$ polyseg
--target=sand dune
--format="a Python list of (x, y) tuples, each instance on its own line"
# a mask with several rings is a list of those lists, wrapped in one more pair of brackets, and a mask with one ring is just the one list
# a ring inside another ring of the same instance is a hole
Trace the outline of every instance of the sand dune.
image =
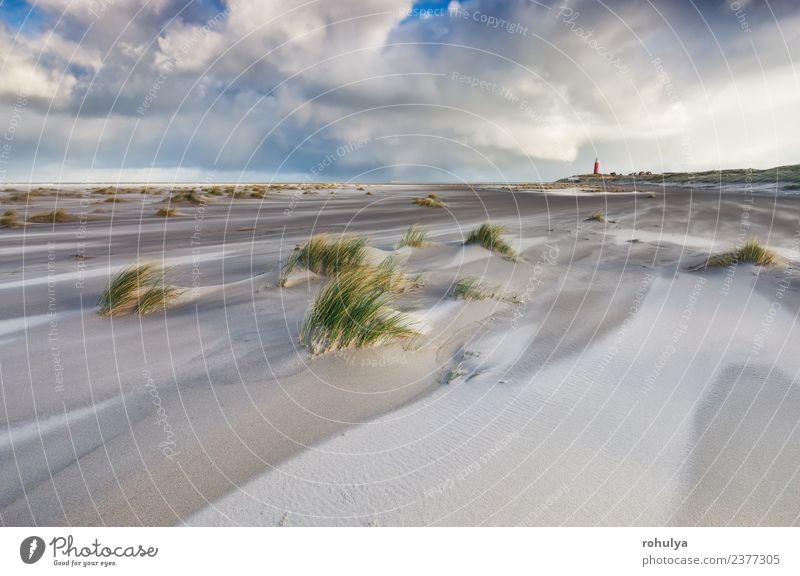
[[(0, 519), (6, 525), (319, 524), (385, 525), (434, 524), (616, 525), (693, 524), (796, 524), (800, 515), (796, 384), (800, 362), (791, 345), (797, 341), (797, 199), (659, 188), (658, 195), (478, 190), (436, 187), (447, 203), (445, 210), (415, 206), (410, 199), (429, 193), (431, 187), (375, 186), (371, 197), (351, 188), (317, 195), (276, 194), (263, 200), (216, 199), (201, 207), (181, 206), (185, 217), (135, 224), (137, 218), (154, 210), (149, 197), (124, 203), (86, 223), (58, 224), (55, 245), (40, 224), (24, 230), (24, 255), (3, 250), (19, 243), (19, 231), (0, 231), (1, 307), (4, 345), (0, 357), (2, 400)], [(325, 278), (300, 272), (284, 289), (277, 286), (282, 261), (315, 232), (368, 234), (371, 262), (391, 256), (424, 285), (397, 300), (423, 333), (416, 342), (313, 356), (298, 341), (299, 326)], [(100, 318), (94, 304), (110, 272), (137, 260), (167, 263), (177, 284), (192, 293), (163, 314)], [(788, 260), (777, 266), (686, 271), (713, 251), (729, 249), (740, 237), (742, 212), (749, 213), (750, 229)], [(522, 256), (516, 263), (463, 241), (470, 229), (488, 219), (506, 226), (505, 240)], [(454, 300), (448, 293), (456, 279), (470, 275), (495, 288), (502, 297), (477, 301)], [(418, 222), (427, 228), (431, 244), (424, 248), (395, 248), (406, 227)], [(584, 221), (598, 209), (607, 214), (609, 222)], [(80, 201), (64, 199), (77, 213)]]

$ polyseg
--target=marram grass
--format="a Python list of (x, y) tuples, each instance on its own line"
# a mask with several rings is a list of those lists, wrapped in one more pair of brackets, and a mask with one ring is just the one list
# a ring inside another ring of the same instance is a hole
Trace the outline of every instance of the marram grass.
[(42, 223), (61, 223), (68, 222), (74, 219), (73, 216), (63, 209), (58, 209), (48, 212), (35, 214), (28, 218), (29, 222)]
[(322, 288), (311, 308), (300, 331), (300, 340), (316, 354), (347, 348), (362, 348), (412, 338), (417, 334), (406, 314), (391, 308), (394, 300), (394, 293), (398, 292), (406, 282), (404, 275), (390, 261), (378, 266), (363, 266), (343, 270), (332, 276)]
[(725, 253), (712, 256), (708, 259), (707, 267), (727, 267), (739, 262), (752, 263), (763, 266), (777, 263), (779, 258), (775, 252), (761, 245), (757, 239), (751, 238), (746, 241), (742, 246)]
[(156, 211), (155, 216), (158, 217), (166, 217), (164, 218), (178, 216), (179, 214), (177, 210), (173, 208), (161, 207)]
[(156, 312), (163, 312), (171, 301), (180, 294), (180, 290), (172, 285), (166, 283), (162, 277), (162, 281), (148, 288), (144, 293), (139, 296), (138, 301), (133, 311), (140, 315), (144, 315)]
[(135, 264), (126, 267), (110, 279), (106, 287), (101, 294), (98, 304), (100, 316), (114, 316), (128, 311), (136, 305), (137, 299), (141, 290), (151, 285), (156, 276), (155, 267), (151, 264)]
[(6, 210), (0, 218), (0, 226), (12, 228), (20, 227), (22, 223), (19, 218), (17, 211), (13, 210)]
[(496, 288), (490, 287), (483, 284), (475, 277), (468, 276), (458, 280), (453, 287), (451, 291), (452, 297), (456, 299), (471, 300), (484, 300), (496, 297), (497, 292)]
[(280, 281), (280, 285), (284, 285), (287, 277), (294, 269), (304, 268), (316, 274), (328, 276), (348, 268), (364, 265), (366, 257), (367, 238), (363, 236), (341, 236), (333, 238), (326, 234), (320, 234), (314, 236), (302, 246), (295, 249), (283, 267)]
[(197, 205), (205, 203), (206, 199), (201, 195), (192, 190), (193, 191), (183, 191), (174, 193), (171, 197), (165, 199), (164, 202), (169, 203), (181, 203), (185, 202)]
[(414, 204), (426, 207), (445, 207), (446, 203), (442, 201), (440, 196), (434, 193), (432, 193), (424, 197), (415, 197)]
[(510, 260), (516, 260), (517, 256), (513, 249), (502, 239), (502, 234), (506, 231), (503, 226), (486, 222), (475, 228), (471, 231), (464, 244), (478, 244), (487, 249), (498, 253)]
[(607, 221), (605, 214), (601, 211), (596, 211), (590, 216), (585, 220), (589, 221), (593, 221), (592, 220), (604, 223), (605, 222)]
[(421, 248), (428, 245), (427, 236), (427, 232), (424, 228), (417, 224), (413, 224), (406, 230), (397, 247), (403, 247), (407, 246), (415, 248)]

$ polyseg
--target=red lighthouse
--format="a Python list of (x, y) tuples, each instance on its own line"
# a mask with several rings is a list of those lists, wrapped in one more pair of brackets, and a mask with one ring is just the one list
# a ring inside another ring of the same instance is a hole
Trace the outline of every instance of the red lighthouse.
[(594, 165), (593, 173), (594, 175), (598, 175), (600, 173), (599, 168), (599, 161), (597, 157), (596, 158)]

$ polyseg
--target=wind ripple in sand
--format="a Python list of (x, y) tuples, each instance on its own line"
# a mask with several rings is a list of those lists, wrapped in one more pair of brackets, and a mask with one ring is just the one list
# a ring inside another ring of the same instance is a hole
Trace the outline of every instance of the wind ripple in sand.
[[(767, 429), (757, 445), (784, 446), (780, 464), (759, 467), (758, 475), (747, 474), (758, 425), (748, 431), (748, 422), (758, 423), (789, 394), (781, 413), (799, 404), (797, 391), (788, 392), (788, 380), (765, 396), (760, 390), (767, 371), (753, 367), (743, 371), (740, 364), (753, 342), (733, 337), (739, 317), (717, 311), (721, 277), (713, 277), (697, 294), (697, 276), (683, 274), (674, 280), (658, 277), (634, 318), (552, 365), (529, 361), (537, 345), (535, 324), (524, 324), (512, 331), (502, 324), (470, 343), (463, 378), (385, 419), (369, 423), (297, 456), (275, 471), (264, 474), (190, 519), (189, 524), (241, 523), (356, 524), (638, 524), (689, 523), (702, 519), (711, 523), (757, 523), (775, 498), (776, 486), (783, 486), (792, 472), (788, 453), (798, 454), (800, 440), (784, 423)], [(760, 366), (780, 365), (780, 374), (794, 374), (799, 361), (777, 353), (781, 339), (797, 331), (788, 315), (779, 317), (758, 362)], [(743, 314), (742, 325), (758, 325), (770, 302), (741, 281), (726, 300)], [(799, 510), (795, 493), (784, 494), (781, 502), (792, 502), (791, 509), (773, 509), (766, 520), (784, 522)], [(681, 331), (680, 320), (693, 293), (693, 324), (710, 330)], [(754, 410), (739, 433), (752, 440), (740, 443), (732, 430), (752, 403)], [(724, 464), (712, 461), (729, 438), (734, 444), (725, 451)], [(660, 362), (665, 354), (678, 355), (671, 363)], [(764, 462), (778, 452), (757, 455)]]

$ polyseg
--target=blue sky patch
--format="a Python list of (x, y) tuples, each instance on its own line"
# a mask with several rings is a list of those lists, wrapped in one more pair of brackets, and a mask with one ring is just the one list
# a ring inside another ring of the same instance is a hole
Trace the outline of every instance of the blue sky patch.
[(36, 7), (32, 7), (26, 0), (0, 0), (0, 21), (15, 32), (23, 28), (27, 31), (38, 29), (42, 22), (44, 17), (42, 11)]

